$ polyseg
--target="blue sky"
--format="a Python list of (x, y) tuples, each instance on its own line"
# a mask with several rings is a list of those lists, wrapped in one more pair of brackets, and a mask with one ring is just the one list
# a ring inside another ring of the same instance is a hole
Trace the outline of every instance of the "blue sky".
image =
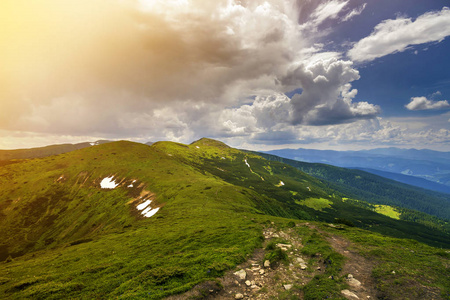
[(300, 147), (326, 149), (362, 149), (382, 147), (423, 148), (450, 151), (450, 13), (448, 1), (390, 0), (219, 0), (215, 1), (193, 0), (125, 0), (108, 2), (43, 0), (38, 3), (24, 0), (5, 0), (0, 3), (0, 49), (4, 64), (0, 70), (0, 149), (25, 148), (59, 143), (91, 141), (98, 139), (125, 139), (142, 142), (164, 140), (188, 143), (202, 137), (216, 138), (236, 147), (260, 150), (288, 147)]
[[(411, 112), (404, 109), (404, 105), (408, 104), (412, 97), (422, 96), (433, 97), (435, 101), (449, 99), (450, 91), (450, 60), (447, 55), (450, 51), (450, 40), (447, 38), (440, 42), (432, 42), (415, 45), (411, 45), (409, 50), (382, 57), (370, 62), (356, 65), (362, 77), (354, 83), (354, 87), (358, 89), (360, 98), (383, 107), (383, 116), (388, 117), (413, 115), (417, 116), (424, 115), (439, 115), (443, 111), (427, 111)], [(443, 1), (414, 1), (377, 1), (367, 2), (366, 8), (360, 15), (355, 17), (352, 23), (343, 23), (335, 31), (336, 35), (333, 35), (332, 43), (342, 43), (346, 40), (356, 41), (369, 35), (377, 24), (386, 19), (394, 19), (398, 16), (403, 16), (415, 19), (419, 16), (431, 11), (441, 10), (447, 3)]]

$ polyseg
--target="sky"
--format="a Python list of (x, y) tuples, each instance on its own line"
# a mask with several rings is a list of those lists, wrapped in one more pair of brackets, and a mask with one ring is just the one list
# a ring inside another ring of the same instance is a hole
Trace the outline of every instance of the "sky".
[(218, 0), (214, 1), (200, 0), (1, 0), (0, 5), (0, 149), (29, 148), (53, 144), (125, 139), (140, 142), (168, 140), (187, 144), (202, 137), (218, 139), (234, 147), (263, 150), (293, 147), (342, 150), (356, 150), (383, 147), (420, 148), (450, 151), (450, 2), (442, 0)]

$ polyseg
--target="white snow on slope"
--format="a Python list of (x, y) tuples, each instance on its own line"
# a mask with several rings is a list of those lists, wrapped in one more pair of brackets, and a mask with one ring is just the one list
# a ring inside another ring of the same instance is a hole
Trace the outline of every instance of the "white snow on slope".
[(151, 210), (145, 214), (144, 213), (145, 218), (146, 216), (147, 218), (152, 216), (158, 212), (159, 208), (156, 208)]
[(283, 181), (280, 181), (279, 186), (284, 186), (285, 185)]
[(135, 186), (133, 185), (136, 181), (137, 180), (133, 180), (132, 183), (127, 186), (129, 188), (131, 188)]
[(248, 162), (247, 163), (247, 159), (245, 159), (245, 164), (250, 168), (251, 168)]
[(149, 206), (142, 212), (142, 215), (146, 216), (144, 215), (148, 212), (152, 209), (150, 206)]
[(117, 187), (118, 186), (113, 179), (114, 176), (110, 176), (112, 177), (107, 177), (102, 180), (100, 184), (102, 189), (113, 189)]
[(152, 200), (146, 199), (143, 197), (141, 197), (141, 199), (146, 201), (136, 206), (136, 209), (143, 212), (140, 213), (143, 215), (143, 216), (148, 218), (152, 216), (158, 212), (160, 208), (152, 208), (150, 204), (152, 203)]
[(138, 205), (137, 208), (138, 210), (142, 210), (148, 206), (152, 201), (150, 200), (148, 200), (143, 203)]

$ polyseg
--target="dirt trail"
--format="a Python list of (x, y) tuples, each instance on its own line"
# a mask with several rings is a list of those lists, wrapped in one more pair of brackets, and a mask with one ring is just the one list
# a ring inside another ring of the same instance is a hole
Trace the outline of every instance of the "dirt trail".
[[(342, 271), (342, 274), (351, 274), (354, 280), (348, 278), (347, 280), (350, 286), (349, 290), (355, 294), (361, 299), (377, 299), (376, 283), (372, 276), (372, 270), (375, 264), (374, 262), (363, 257), (356, 252), (351, 250), (352, 244), (347, 240), (339, 236), (331, 235), (326, 239), (330, 243), (334, 250), (347, 258)], [(357, 285), (359, 281), (361, 285)], [(350, 296), (349, 299), (353, 299)]]
[[(220, 286), (217, 282), (211, 281), (200, 284), (193, 289), (181, 295), (177, 295), (165, 298), (171, 300), (194, 299), (228, 300), (235, 299), (277, 299), (283, 294), (290, 293), (290, 296), (295, 296), (299, 299), (303, 299), (303, 295), (300, 289), (295, 288), (306, 284), (317, 274), (324, 272), (325, 267), (316, 260), (311, 259), (301, 254), (302, 242), (301, 238), (295, 233), (295, 229), (277, 230), (271, 227), (264, 230), (265, 241), (263, 245), (264, 247), (274, 238), (280, 238), (286, 241), (286, 244), (280, 244), (276, 246), (285, 250), (289, 257), (290, 264), (286, 265), (282, 263), (272, 264), (268, 267), (264, 265), (265, 249), (256, 249), (251, 258), (238, 266), (235, 270), (227, 272), (220, 280)], [(307, 224), (301, 224), (316, 230), (325, 236), (334, 250), (347, 258), (346, 262), (340, 275), (350, 274), (347, 279), (349, 286), (348, 293), (344, 296), (349, 299), (377, 299), (376, 294), (375, 283), (371, 275), (374, 263), (361, 256), (352, 249), (352, 244), (347, 240), (339, 236), (330, 234), (320, 230), (315, 226)]]

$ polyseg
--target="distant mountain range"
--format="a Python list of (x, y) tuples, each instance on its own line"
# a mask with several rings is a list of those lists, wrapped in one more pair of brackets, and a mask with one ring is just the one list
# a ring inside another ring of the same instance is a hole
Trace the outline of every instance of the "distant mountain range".
[(283, 149), (264, 152), (270, 154), (299, 161), (315, 163), (323, 163), (341, 167), (358, 169), (391, 179), (404, 183), (441, 192), (450, 193), (450, 152), (443, 152), (427, 150), (389, 148), (355, 151), (341, 151), (301, 149)]

